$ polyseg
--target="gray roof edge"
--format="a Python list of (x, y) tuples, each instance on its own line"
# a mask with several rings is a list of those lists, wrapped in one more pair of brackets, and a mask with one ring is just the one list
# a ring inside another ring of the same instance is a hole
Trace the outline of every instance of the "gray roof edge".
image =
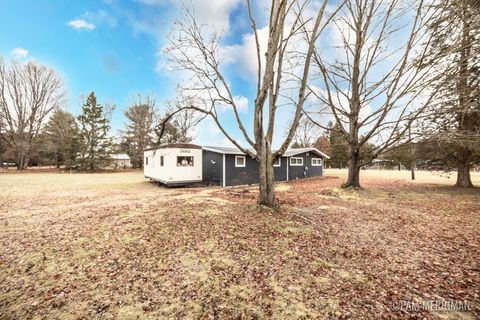
[[(224, 154), (235, 154), (244, 155), (245, 153), (238, 149), (239, 148), (227, 147), (202, 146), (202, 149), (208, 151)], [(287, 157), (292, 156), (306, 152), (314, 152), (323, 157), (327, 159), (331, 158), (326, 154), (316, 148), (299, 148), (297, 149), (289, 149), (281, 156), (283, 156)]]
[(288, 156), (292, 156), (307, 152), (314, 152), (323, 157), (327, 159), (330, 159), (330, 156), (329, 156), (318, 149), (316, 148), (310, 147), (308, 148), (289, 149), (285, 152), (285, 154), (284, 155), (288, 153)]

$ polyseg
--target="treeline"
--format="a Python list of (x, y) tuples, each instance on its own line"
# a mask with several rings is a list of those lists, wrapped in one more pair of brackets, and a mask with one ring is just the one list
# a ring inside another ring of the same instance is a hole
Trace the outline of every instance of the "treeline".
[[(379, 155), (375, 153), (376, 146), (372, 143), (366, 143), (361, 147), (359, 159), (364, 163), (364, 167), (374, 166), (374, 159), (378, 159), (382, 167), (388, 169), (407, 169), (412, 171), (412, 179), (415, 179), (415, 169), (452, 171), (456, 170), (462, 179), (466, 176), (467, 184), (464, 186), (471, 186), (471, 181), (469, 177), (469, 171), (461, 172), (463, 161), (462, 154), (469, 149), (469, 160), (472, 166), (480, 162), (480, 139), (479, 135), (480, 125), (480, 109), (476, 112), (471, 112), (468, 118), (471, 123), (470, 128), (470, 139), (465, 139), (464, 137), (450, 138), (443, 136), (432, 135), (426, 130), (424, 135), (403, 143), (398, 144)], [(314, 147), (329, 155), (330, 159), (326, 162), (329, 168), (347, 168), (349, 160), (349, 142), (342, 133), (338, 124), (329, 122), (322, 134), (317, 125), (306, 116), (300, 121), (292, 147), (302, 148), (309, 147)], [(452, 134), (455, 129), (450, 129)]]
[(191, 140), (189, 134), (192, 124), (189, 113), (180, 114), (170, 120), (160, 142), (157, 132), (157, 125), (161, 118), (153, 100), (149, 98), (139, 100), (124, 111), (126, 122), (124, 127), (116, 136), (111, 133), (110, 119), (116, 106), (98, 103), (95, 93), (91, 92), (85, 99), (80, 113), (77, 117), (61, 108), (65, 105), (63, 86), (60, 76), (52, 69), (31, 61), (21, 64), (14, 61), (7, 65), (0, 59), (0, 166), (9, 166), (14, 165), (20, 170), (26, 169), (29, 165), (53, 165), (59, 168), (95, 171), (111, 164), (111, 154), (125, 153), (130, 156), (133, 167), (141, 168), (143, 164), (143, 150), (158, 143), (187, 142)]

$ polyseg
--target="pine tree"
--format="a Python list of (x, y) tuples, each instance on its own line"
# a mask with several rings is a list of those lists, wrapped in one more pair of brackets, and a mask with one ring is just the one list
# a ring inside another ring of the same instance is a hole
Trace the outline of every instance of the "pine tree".
[(341, 168), (347, 165), (348, 161), (348, 143), (345, 137), (340, 131), (338, 124), (332, 125), (331, 123), (329, 124), (330, 130), (330, 139), (331, 153), (331, 157), (329, 161), (330, 166), (336, 168)]
[(79, 129), (74, 116), (68, 112), (56, 109), (54, 113), (44, 128), (42, 135), (42, 141), (43, 151), (47, 153), (47, 158), (53, 160), (57, 168), (63, 165), (68, 169), (73, 167), (77, 156), (80, 151), (79, 138)]
[(103, 106), (97, 103), (97, 99), (93, 91), (87, 98), (82, 108), (82, 114), (78, 118), (81, 127), (80, 131), (81, 151), (81, 156), (79, 160), (80, 167), (85, 170), (89, 170), (94, 171), (106, 166), (110, 162), (109, 152), (111, 151), (113, 143), (108, 134), (110, 128), (109, 121), (104, 112)]
[(430, 27), (433, 36), (432, 43), (431, 61), (426, 63), (435, 64), (439, 77), (434, 85), (439, 92), (437, 101), (432, 106), (432, 114), (429, 125), (434, 129), (430, 132), (430, 141), (444, 150), (442, 159), (448, 166), (457, 168), (457, 179), (456, 186), (463, 187), (471, 187), (470, 168), (476, 163), (480, 162), (480, 80), (479, 76), (480, 68), (480, 8), (475, 1), (467, 0), (441, 0), (436, 5), (438, 9), (432, 19)]
[(133, 166), (139, 168), (143, 168), (143, 153), (145, 149), (152, 145), (154, 137), (154, 112), (153, 103), (145, 102), (147, 103), (142, 103), (131, 106), (124, 111), (125, 116), (127, 120), (123, 134), (122, 149), (124, 149), (130, 157)]

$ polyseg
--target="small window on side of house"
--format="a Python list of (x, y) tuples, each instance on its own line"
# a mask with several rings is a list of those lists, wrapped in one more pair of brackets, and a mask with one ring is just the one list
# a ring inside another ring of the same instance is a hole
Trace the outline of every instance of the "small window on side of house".
[(273, 166), (276, 167), (280, 167), (281, 165), (281, 157), (279, 157), (274, 161)]
[(245, 156), (235, 156), (235, 167), (245, 167), (246, 165), (246, 161)]
[(302, 166), (303, 164), (303, 158), (297, 157), (291, 157), (290, 160), (290, 166)]
[(320, 158), (312, 158), (312, 166), (322, 166), (322, 159)]
[(148, 157), (145, 157), (145, 165), (148, 166)]
[(162, 156), (164, 155), (160, 156), (160, 166), (162, 166), (163, 168), (164, 164), (164, 156)]

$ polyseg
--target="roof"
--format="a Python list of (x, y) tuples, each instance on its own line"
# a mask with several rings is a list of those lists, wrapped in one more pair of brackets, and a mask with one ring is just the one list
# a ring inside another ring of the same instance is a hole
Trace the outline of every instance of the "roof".
[(110, 154), (110, 158), (114, 159), (115, 160), (130, 160), (130, 157), (126, 154)]
[(329, 156), (318, 149), (316, 148), (311, 147), (309, 148), (299, 148), (287, 149), (287, 150), (283, 155), (283, 156), (288, 157), (293, 156), (304, 153), (309, 152), (315, 153), (320, 156), (327, 159), (331, 159), (330, 158)]
[(167, 144), (158, 146), (156, 147), (146, 149), (143, 151), (147, 151), (161, 149), (175, 148), (188, 149), (202, 149), (202, 147), (198, 145), (186, 143), (170, 143), (172, 144)]
[[(224, 147), (208, 146), (204, 146), (203, 149), (204, 150), (210, 151), (218, 153), (227, 154), (238, 154), (242, 155), (245, 153), (240, 150), (240, 149), (233, 147)], [(252, 149), (248, 149), (253, 153), (255, 153), (256, 152)]]
[[(285, 153), (281, 156), (288, 157), (289, 157), (308, 152), (311, 152), (316, 154), (324, 158), (329, 159), (330, 159), (330, 157), (316, 148), (295, 148), (291, 149), (287, 149)], [(209, 151), (225, 154), (245, 154), (241, 150), (237, 148), (227, 147), (222, 147), (204, 146), (203, 149)], [(254, 152), (254, 150), (250, 151)]]

